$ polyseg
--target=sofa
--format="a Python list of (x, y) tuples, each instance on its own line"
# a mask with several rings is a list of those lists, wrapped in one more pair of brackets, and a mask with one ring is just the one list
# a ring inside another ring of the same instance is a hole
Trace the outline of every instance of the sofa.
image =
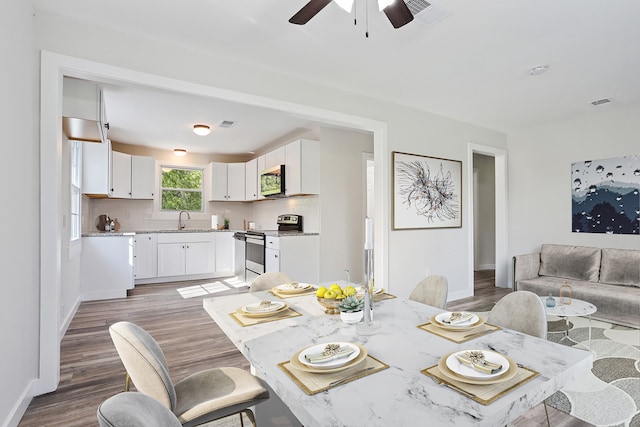
[(592, 247), (550, 244), (543, 244), (539, 253), (513, 256), (514, 280), (514, 290), (527, 290), (542, 296), (559, 296), (561, 286), (566, 283), (571, 286), (572, 297), (592, 303), (598, 308), (593, 317), (624, 325), (640, 328), (640, 250), (616, 249), (603, 249)]

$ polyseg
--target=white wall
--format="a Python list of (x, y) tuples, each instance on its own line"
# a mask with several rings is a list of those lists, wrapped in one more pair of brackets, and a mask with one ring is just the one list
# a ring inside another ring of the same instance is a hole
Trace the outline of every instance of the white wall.
[(476, 232), (477, 242), (474, 243), (477, 250), (475, 254), (477, 266), (481, 270), (495, 268), (495, 234), (496, 230), (495, 225), (495, 162), (493, 157), (474, 153), (473, 158), (473, 167), (478, 170), (478, 183), (477, 194), (478, 198), (473, 202), (477, 204), (478, 219), (476, 218), (477, 229)]
[(574, 244), (587, 246), (640, 249), (640, 235), (614, 235), (571, 232), (571, 164), (577, 161), (603, 159), (635, 154), (640, 154), (640, 143), (638, 137), (640, 133), (640, 104), (626, 107), (612, 105), (600, 107), (591, 114), (563, 121), (548, 123), (510, 134), (508, 138), (509, 156), (509, 215), (510, 219), (509, 248), (511, 255), (538, 252), (542, 243)]
[(362, 159), (363, 153), (373, 153), (373, 139), (370, 133), (348, 131), (343, 129), (321, 128), (320, 158), (321, 170), (321, 193), (320, 214), (321, 224), (320, 247), (320, 281), (346, 280), (345, 268), (350, 270), (350, 280), (362, 283), (364, 279), (363, 269), (364, 251), (364, 220), (366, 215), (363, 197), (367, 190), (365, 177), (364, 164)]
[(0, 425), (16, 425), (31, 397), (30, 387), (38, 372), (39, 288), (39, 265), (40, 261), (39, 238), (39, 174), (40, 170), (37, 133), (39, 118), (37, 104), (38, 88), (37, 57), (34, 48), (33, 17), (32, 1), (24, 0), (3, 0), (0, 4), (0, 53), (3, 63), (0, 69), (0, 122), (3, 152), (0, 169), (2, 181), (8, 185), (3, 186), (3, 207), (0, 211), (1, 234), (0, 256), (1, 284), (3, 296), (0, 300), (0, 388)]

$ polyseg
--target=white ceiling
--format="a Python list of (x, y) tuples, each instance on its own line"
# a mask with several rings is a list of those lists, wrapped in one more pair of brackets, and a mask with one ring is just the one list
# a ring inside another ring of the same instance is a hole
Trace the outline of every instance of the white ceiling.
[[(305, 26), (291, 25), (288, 21), (308, 0), (108, 0), (36, 0), (36, 7), (131, 33), (205, 49), (215, 54), (337, 88), (410, 106), (498, 130), (507, 131), (548, 121), (564, 119), (599, 109), (610, 109), (640, 102), (640, 48), (640, 0), (432, 0), (436, 8), (449, 12), (448, 16), (430, 25), (418, 19), (395, 31), (384, 15), (377, 11), (374, 0), (356, 0), (358, 24), (335, 4), (331, 3)], [(168, 145), (182, 134), (186, 125), (201, 121), (213, 124), (220, 120), (237, 120), (237, 127), (220, 131), (219, 144), (236, 144), (236, 148), (225, 152), (244, 152), (256, 149), (256, 130), (260, 127), (262, 144), (292, 129), (314, 125), (300, 120), (231, 104), (203, 104), (201, 100), (180, 95), (152, 93), (146, 101), (141, 90), (127, 94), (114, 91), (107, 99), (110, 119), (120, 140), (162, 140), (141, 124), (146, 122), (165, 136)], [(529, 76), (528, 69), (539, 65), (549, 65), (549, 70), (541, 76)], [(613, 103), (595, 108), (590, 101), (608, 97)], [(365, 35), (365, 2), (368, 2), (368, 39)]]

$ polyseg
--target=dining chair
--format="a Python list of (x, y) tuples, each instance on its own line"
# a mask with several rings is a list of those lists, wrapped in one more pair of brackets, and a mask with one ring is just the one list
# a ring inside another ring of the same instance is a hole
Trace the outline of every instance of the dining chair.
[(269, 290), (276, 286), (286, 283), (289, 283), (293, 281), (289, 276), (283, 273), (279, 272), (268, 272), (262, 274), (253, 280), (250, 286), (249, 292), (255, 292), (260, 291)]
[(97, 412), (97, 418), (100, 427), (181, 427), (181, 423), (173, 412), (153, 398), (145, 394), (138, 392), (123, 392), (110, 397), (99, 406)]
[(175, 414), (183, 427), (195, 426), (236, 414), (240, 416), (242, 425), (244, 412), (255, 427), (255, 417), (249, 408), (269, 398), (269, 393), (262, 381), (245, 370), (233, 367), (212, 368), (194, 373), (174, 384), (170, 378), (169, 369), (163, 351), (155, 339), (141, 327), (131, 322), (121, 321), (110, 326), (109, 331), (114, 344), (127, 373), (126, 379), (127, 387), (129, 378), (133, 381), (136, 390), (154, 398)]
[(488, 315), (487, 322), (491, 324), (503, 327), (540, 338), (546, 339), (547, 333), (547, 324), (545, 308), (539, 296), (532, 292), (528, 291), (516, 291), (506, 295), (497, 302)]
[(447, 280), (444, 276), (432, 275), (425, 278), (419, 282), (410, 294), (409, 299), (418, 302), (439, 308), (446, 309), (446, 306), (448, 294), (448, 284)]

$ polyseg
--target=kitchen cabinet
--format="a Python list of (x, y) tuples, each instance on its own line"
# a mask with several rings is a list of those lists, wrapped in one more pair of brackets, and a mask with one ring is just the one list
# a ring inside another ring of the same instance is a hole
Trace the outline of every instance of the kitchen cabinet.
[(283, 146), (270, 151), (265, 154), (265, 169), (270, 169), (280, 165), (285, 164), (285, 147)]
[(294, 280), (307, 283), (319, 283), (319, 235), (306, 235), (304, 236), (287, 236), (277, 237), (267, 236), (265, 243), (265, 272), (276, 271), (280, 271), (287, 274)]
[(245, 201), (245, 163), (231, 163), (211, 162), (209, 166), (211, 181), (211, 186), (210, 201)]
[(245, 201), (258, 200), (258, 170), (257, 166), (258, 162), (257, 158), (245, 163)]
[(220, 231), (212, 234), (214, 234), (215, 249), (215, 269), (217, 274), (232, 275), (234, 271), (235, 257), (235, 250), (234, 245), (233, 232)]
[(256, 197), (260, 200), (261, 199), (265, 199), (265, 197), (261, 195), (260, 176), (262, 171), (266, 170), (266, 157), (267, 156), (263, 155), (257, 158), (257, 171), (256, 182), (257, 192), (258, 196)]
[(83, 237), (80, 273), (81, 284), (80, 297), (82, 301), (122, 298), (127, 297), (127, 290), (133, 288), (134, 284), (133, 259), (134, 243), (134, 235), (107, 235), (97, 237)]
[(108, 138), (108, 124), (105, 104), (102, 87), (96, 83), (90, 81), (68, 77), (64, 77), (63, 84), (63, 130), (69, 139), (100, 143), (104, 143)]
[(153, 199), (155, 183), (154, 175), (155, 169), (155, 158), (145, 156), (134, 156), (124, 153), (113, 151), (109, 139), (105, 144), (83, 143), (83, 160), (82, 189), (83, 193), (91, 197), (129, 198), (142, 199)]
[(319, 141), (301, 139), (290, 143), (285, 146), (285, 163), (286, 195), (320, 194), (320, 162)]
[(197, 274), (212, 273), (215, 271), (215, 248), (212, 233), (159, 233), (157, 238), (158, 242), (157, 247), (157, 277), (178, 276)]
[(157, 276), (157, 238), (155, 233), (146, 233), (144, 234), (136, 234), (134, 241), (134, 276), (136, 280), (143, 279), (153, 278)]

